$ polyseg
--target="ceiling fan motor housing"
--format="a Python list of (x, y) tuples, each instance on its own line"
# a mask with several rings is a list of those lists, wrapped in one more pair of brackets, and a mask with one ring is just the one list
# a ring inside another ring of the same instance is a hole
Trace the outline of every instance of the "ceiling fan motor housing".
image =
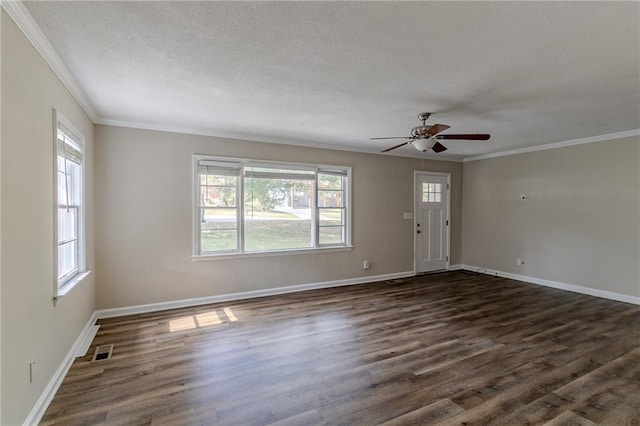
[(432, 126), (426, 126), (426, 120), (430, 117), (431, 113), (424, 112), (419, 114), (418, 113), (418, 118), (422, 121), (422, 125), (412, 128), (411, 132), (412, 138), (428, 138), (432, 136), (429, 132)]
[(432, 126), (423, 125), (421, 126), (417, 126), (413, 128), (412, 127), (411, 133), (412, 137), (417, 138), (428, 138), (432, 136), (429, 132)]

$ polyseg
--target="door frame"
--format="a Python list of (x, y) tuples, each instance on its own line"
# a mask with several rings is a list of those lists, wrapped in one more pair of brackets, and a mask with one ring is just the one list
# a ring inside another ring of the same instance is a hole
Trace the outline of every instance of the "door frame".
[(414, 170), (413, 195), (413, 274), (417, 276), (417, 246), (418, 242), (417, 237), (417, 221), (419, 216), (417, 199), (418, 195), (418, 178), (421, 176), (431, 176), (446, 177), (447, 187), (447, 214), (445, 219), (449, 225), (446, 225), (446, 239), (447, 247), (445, 257), (446, 255), (446, 270), (449, 270), (451, 261), (450, 256), (450, 239), (451, 217), (451, 173), (424, 171), (420, 171)]

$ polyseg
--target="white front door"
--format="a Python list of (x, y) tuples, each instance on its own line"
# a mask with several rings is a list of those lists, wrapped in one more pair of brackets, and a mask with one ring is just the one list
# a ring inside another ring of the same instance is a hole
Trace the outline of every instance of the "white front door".
[(416, 273), (448, 269), (448, 257), (449, 253), (448, 242), (448, 217), (449, 176), (445, 175), (416, 172), (415, 177), (415, 212), (414, 216), (415, 246), (414, 254), (415, 268)]

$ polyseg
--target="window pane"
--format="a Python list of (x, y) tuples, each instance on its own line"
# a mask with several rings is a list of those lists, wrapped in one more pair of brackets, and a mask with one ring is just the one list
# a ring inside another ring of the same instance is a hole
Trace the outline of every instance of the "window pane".
[(58, 242), (62, 242), (71, 239), (77, 238), (78, 234), (78, 224), (77, 219), (78, 211), (77, 207), (70, 207), (67, 212), (67, 207), (58, 207)]
[(58, 204), (62, 205), (66, 205), (67, 203), (66, 191), (65, 176), (63, 172), (58, 172), (57, 175), (57, 199)]
[(324, 189), (343, 190), (343, 177), (340, 176), (320, 174), (318, 176), (318, 189)]
[(339, 226), (344, 224), (344, 209), (323, 208), (319, 210), (319, 222), (320, 226)]
[(58, 246), (58, 279), (70, 274), (75, 271), (78, 267), (77, 262), (78, 257), (77, 246), (77, 241), (73, 240)]
[(338, 191), (318, 190), (318, 207), (342, 207), (343, 203), (344, 191)]
[(302, 248), (311, 248), (311, 219), (306, 220), (297, 218), (293, 219), (278, 219), (258, 218), (253, 219), (245, 217), (245, 251), (259, 251), (278, 250)]
[(422, 183), (422, 202), (441, 202), (442, 199), (441, 196), (443, 185), (439, 183)]
[(257, 174), (280, 177), (268, 178), (244, 177), (244, 242), (246, 251), (261, 251), (306, 248), (312, 247), (312, 241), (311, 206), (313, 198), (312, 193), (312, 181), (305, 179), (288, 179), (280, 176), (299, 176), (308, 172), (303, 171), (279, 169), (275, 170), (251, 169)]
[[(82, 193), (81, 186), (82, 183), (81, 178), (81, 166), (71, 161), (62, 161), (63, 165), (61, 170), (58, 170), (57, 177), (57, 186), (58, 204), (65, 204), (80, 206)], [(66, 164), (66, 176), (64, 166), (65, 162)], [(57, 160), (61, 160), (59, 156)]]
[(69, 197), (69, 201), (68, 201), (70, 205), (80, 205), (81, 195), (82, 194), (81, 187), (81, 166), (77, 164), (67, 160), (67, 168), (69, 188), (68, 187)]
[(207, 228), (203, 228), (201, 231), (201, 240), (200, 242), (201, 252), (226, 251), (230, 251), (237, 250), (237, 230), (233, 229), (220, 229), (215, 227)]
[(201, 206), (208, 207), (236, 207), (236, 188), (227, 186), (201, 186)]
[(200, 210), (200, 251), (204, 253), (220, 251), (234, 251), (238, 250), (237, 234), (238, 216), (236, 195), (238, 176), (229, 175), (224, 171), (219, 174), (211, 173), (215, 169), (204, 169), (210, 172), (200, 174)]
[(344, 237), (344, 226), (336, 226), (334, 227), (319, 227), (319, 242), (321, 245), (332, 244), (341, 244), (345, 242)]
[(203, 184), (215, 186), (236, 186), (237, 182), (237, 176), (220, 175), (216, 175), (208, 174), (204, 182), (200, 181)]
[(201, 217), (202, 229), (237, 229), (237, 210), (234, 208), (203, 208), (201, 211)]
[(237, 250), (237, 208), (203, 208), (201, 211), (201, 239), (200, 246), (202, 252), (221, 251)]
[(442, 198), (441, 197), (441, 193), (423, 193), (422, 200), (422, 202), (441, 202)]

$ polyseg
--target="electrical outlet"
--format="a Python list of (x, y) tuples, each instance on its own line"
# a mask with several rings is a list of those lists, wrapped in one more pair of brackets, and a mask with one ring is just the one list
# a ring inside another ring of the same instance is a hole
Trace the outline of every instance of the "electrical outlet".
[(517, 258), (516, 261), (516, 265), (520, 266), (523, 265), (524, 265), (524, 259), (520, 258)]
[(364, 260), (363, 263), (363, 268), (364, 270), (368, 270), (370, 267), (370, 262), (368, 260)]

